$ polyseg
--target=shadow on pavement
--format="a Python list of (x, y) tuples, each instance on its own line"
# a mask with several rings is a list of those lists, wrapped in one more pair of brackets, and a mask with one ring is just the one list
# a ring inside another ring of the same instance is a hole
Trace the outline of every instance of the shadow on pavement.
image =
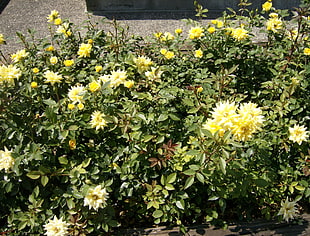
[(1, 0), (0, 3), (0, 15), (5, 8), (9, 2), (11, 0)]

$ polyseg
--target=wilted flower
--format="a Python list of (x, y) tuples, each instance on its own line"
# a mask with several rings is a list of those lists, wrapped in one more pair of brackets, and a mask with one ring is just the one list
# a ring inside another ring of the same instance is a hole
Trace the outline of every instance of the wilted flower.
[(104, 118), (104, 114), (99, 111), (96, 111), (92, 113), (91, 118), (91, 122), (90, 120), (91, 127), (97, 129), (95, 130), (104, 129), (105, 126), (107, 126), (107, 123), (105, 119)]
[(27, 53), (25, 49), (22, 50), (20, 50), (16, 52), (17, 53), (11, 55), (11, 59), (15, 62), (17, 62), (21, 61), (21, 60), (29, 55), (28, 51)]
[(69, 99), (74, 103), (72, 104), (83, 103), (84, 101), (84, 96), (86, 92), (86, 90), (84, 86), (80, 85), (72, 87), (71, 88), (68, 93), (68, 94)]
[(80, 58), (83, 57), (90, 57), (90, 55), (92, 48), (92, 44), (88, 44), (82, 43), (80, 46), (77, 54), (78, 54)]
[(64, 236), (68, 234), (68, 228), (69, 224), (62, 220), (62, 216), (59, 220), (55, 215), (54, 218), (51, 220), (50, 218), (48, 223), (44, 225), (44, 229), (46, 230), (45, 235), (50, 236)]
[(71, 139), (70, 141), (69, 139), (69, 146), (71, 150), (77, 149), (76, 148), (76, 140), (75, 139)]
[(60, 83), (62, 79), (63, 79), (61, 75), (60, 74), (59, 76), (57, 72), (53, 72), (48, 70), (48, 72), (47, 70), (44, 74), (45, 79), (46, 77), (45, 83), (51, 83), (53, 85), (56, 83)]
[(101, 186), (99, 185), (94, 188), (91, 188), (89, 189), (87, 194), (84, 199), (84, 206), (89, 206), (89, 209), (93, 208), (97, 211), (99, 208), (103, 208), (106, 204), (106, 199), (107, 201), (108, 194), (105, 189), (101, 189)]
[(13, 167), (14, 163), (14, 159), (11, 155), (11, 151), (10, 151), (5, 147), (4, 146), (4, 150), (0, 150), (0, 172), (3, 168), (6, 172), (7, 171)]
[(298, 143), (300, 146), (302, 142), (307, 140), (308, 136), (308, 132), (309, 133), (304, 126), (300, 126), (295, 124), (294, 127), (290, 127), (289, 130), (289, 140), (293, 140), (291, 141)]
[(290, 202), (287, 197), (284, 203), (282, 200), (281, 205), (281, 207), (279, 211), (278, 215), (282, 215), (284, 220), (288, 221), (287, 222), (291, 219), (295, 219), (293, 218), (297, 215), (296, 202)]
[(200, 38), (204, 36), (203, 29), (204, 28), (198, 27), (192, 27), (189, 32), (189, 38), (192, 39), (196, 39)]

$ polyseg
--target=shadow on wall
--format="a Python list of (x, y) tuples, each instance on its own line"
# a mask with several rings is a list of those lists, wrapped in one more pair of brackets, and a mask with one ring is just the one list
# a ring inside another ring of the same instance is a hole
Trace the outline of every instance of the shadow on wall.
[[(105, 16), (110, 19), (173, 19), (194, 18), (196, 13), (194, 6), (194, 0), (179, 0), (175, 1), (159, 0), (86, 0), (87, 10), (95, 15)], [(227, 8), (238, 9), (239, 0), (197, 0), (197, 2), (210, 11), (207, 14), (208, 18), (215, 18), (223, 15), (222, 14)], [(291, 9), (300, 5), (301, 0), (273, 0), (273, 6), (278, 9)], [(249, 0), (252, 4), (251, 8), (261, 9), (261, 5), (268, 0)]]
[(9, 2), (11, 0), (0, 0), (0, 15), (5, 8)]

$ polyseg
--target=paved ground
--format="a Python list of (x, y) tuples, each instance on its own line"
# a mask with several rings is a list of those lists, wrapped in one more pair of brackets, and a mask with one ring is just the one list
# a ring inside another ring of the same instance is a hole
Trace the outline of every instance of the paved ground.
[[(8, 2), (7, 6), (5, 7), (0, 15), (0, 34), (3, 34), (7, 40), (7, 45), (1, 46), (1, 50), (6, 54), (15, 52), (20, 47), (17, 43), (18, 39), (15, 32), (18, 31), (26, 34), (28, 29), (32, 29), (37, 31), (37, 37), (48, 36), (48, 26), (46, 18), (52, 10), (58, 10), (62, 19), (68, 19), (75, 24), (79, 25), (89, 18), (86, 9), (86, 0), (9, 0), (0, 0), (0, 9), (2, 4), (5, 5), (4, 3)], [(121, 20), (120, 22), (129, 26), (129, 33), (144, 36), (150, 35), (159, 31), (173, 31), (177, 28), (182, 28), (185, 30), (190, 27), (180, 20), (168, 19), (163, 20)], [(102, 27), (108, 31), (110, 26), (106, 25)], [(99, 16), (92, 16), (93, 18), (98, 19), (103, 18)]]
[[(46, 18), (52, 10), (57, 10), (63, 19), (68, 19), (76, 25), (82, 24), (88, 17), (85, 0), (0, 0), (0, 34), (3, 34), (7, 40), (7, 45), (1, 45), (0, 50), (6, 55), (13, 53), (22, 47), (16, 35), (16, 31), (26, 34), (29, 28), (37, 31), (37, 38), (49, 36), (48, 26)], [(294, 236), (300, 235), (305, 236), (310, 236), (310, 215), (304, 215), (304, 221), (302, 225), (298, 225), (278, 224), (267, 222), (260, 224), (248, 225), (231, 225), (228, 230), (214, 229), (215, 228), (205, 229), (201, 228), (197, 229), (193, 228), (188, 235), (204, 235), (213, 236), (236, 235), (244, 235), (269, 236), (273, 235)], [(129, 26), (129, 33), (144, 36), (148, 36), (156, 32), (163, 31), (173, 31), (177, 28), (181, 28), (185, 31), (190, 27), (180, 20), (166, 19), (164, 20), (122, 20), (121, 23)], [(131, 235), (156, 235), (160, 236), (167, 235), (179, 235), (176, 229), (167, 230), (162, 228), (137, 231), (131, 232)], [(100, 20), (101, 16), (91, 16), (96, 20)], [(101, 26), (106, 30), (110, 29), (108, 25)], [(207, 24), (207, 21), (202, 22)]]

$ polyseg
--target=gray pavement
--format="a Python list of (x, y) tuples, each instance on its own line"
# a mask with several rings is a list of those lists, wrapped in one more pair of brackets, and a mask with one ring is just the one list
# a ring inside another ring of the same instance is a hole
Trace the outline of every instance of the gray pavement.
[[(18, 37), (16, 35), (16, 31), (26, 34), (28, 29), (31, 29), (37, 31), (37, 38), (49, 36), (48, 25), (46, 18), (52, 10), (57, 10), (60, 14), (61, 18), (69, 20), (76, 25), (80, 25), (87, 20), (89, 16), (99, 21), (103, 16), (94, 16), (86, 11), (86, 0), (72, 0), (68, 1), (64, 0), (10, 0), (6, 7), (3, 10), (0, 15), (0, 34), (3, 34), (7, 40), (7, 45), (1, 45), (1, 49), (5, 55), (13, 53), (23, 47), (19, 43)], [(120, 23), (129, 26), (129, 34), (139, 35), (144, 37), (149, 36), (156, 32), (163, 31), (168, 31), (172, 32), (177, 28), (182, 28), (185, 32), (189, 27), (186, 23), (179, 20), (171, 19), (164, 19), (156, 20), (152, 19), (148, 20), (119, 20)], [(102, 25), (103, 29), (110, 30), (109, 25)], [(0, 0), (0, 1), (9, 1), (7, 0)]]

